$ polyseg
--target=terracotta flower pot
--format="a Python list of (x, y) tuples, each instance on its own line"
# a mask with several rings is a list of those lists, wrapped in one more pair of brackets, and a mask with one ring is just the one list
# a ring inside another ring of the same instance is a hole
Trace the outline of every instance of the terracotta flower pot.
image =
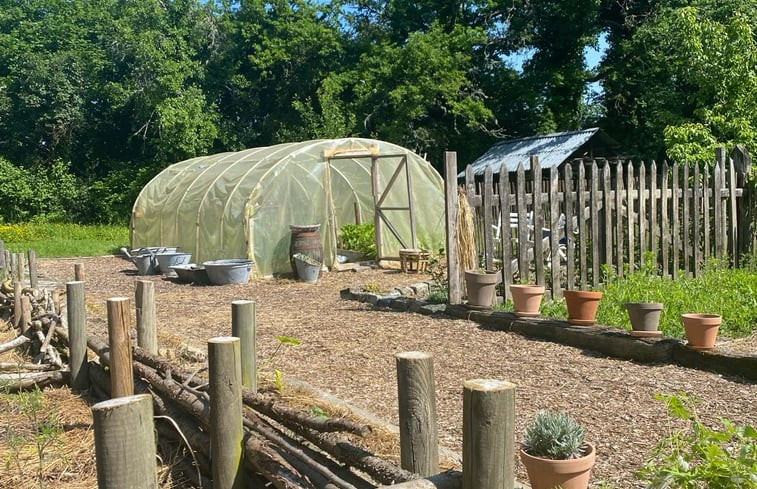
[(586, 326), (595, 324), (598, 307), (603, 294), (602, 292), (594, 291), (568, 290), (563, 290), (563, 297), (565, 298), (568, 311), (568, 322), (575, 325), (582, 325)]
[(654, 337), (661, 336), (661, 332), (658, 331), (661, 313), (663, 308), (663, 303), (636, 302), (624, 304), (628, 313), (632, 328), (631, 335), (639, 337)]
[(709, 350), (714, 349), (719, 328), (722, 321), (722, 316), (714, 314), (690, 313), (681, 316), (686, 336), (688, 341), (686, 347), (697, 350)]
[(514, 314), (520, 317), (533, 317), (539, 315), (542, 298), (545, 292), (545, 287), (531, 284), (516, 285), (514, 284), (509, 286), (510, 291), (514, 305)]
[(495, 296), (496, 286), (499, 281), (499, 273), (496, 271), (488, 271), (484, 272), (474, 271), (465, 271), (465, 275), (468, 300), (468, 305), (475, 308), (484, 308), (488, 309), (492, 308)]
[(520, 458), (526, 468), (532, 489), (553, 489), (557, 488), (566, 489), (587, 489), (592, 468), (595, 464), (596, 456), (595, 447), (587, 442), (587, 452), (585, 456), (576, 459), (562, 460), (556, 460), (532, 456), (520, 449)]

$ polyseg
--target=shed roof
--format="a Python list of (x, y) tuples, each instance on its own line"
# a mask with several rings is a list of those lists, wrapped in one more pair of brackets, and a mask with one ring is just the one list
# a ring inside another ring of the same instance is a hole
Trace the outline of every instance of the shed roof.
[[(530, 156), (534, 155), (538, 156), (541, 168), (549, 168), (560, 165), (570, 158), (572, 154), (599, 132), (599, 127), (582, 130), (548, 134), (502, 141), (494, 145), (483, 155), (474, 161), (471, 165), (476, 175), (480, 175), (484, 173), (486, 167), (492, 165), (494, 172), (498, 171), (502, 164), (506, 165), (508, 171), (515, 171), (519, 163), (523, 163), (524, 169), (530, 169)], [(464, 177), (464, 171), (457, 176)]]

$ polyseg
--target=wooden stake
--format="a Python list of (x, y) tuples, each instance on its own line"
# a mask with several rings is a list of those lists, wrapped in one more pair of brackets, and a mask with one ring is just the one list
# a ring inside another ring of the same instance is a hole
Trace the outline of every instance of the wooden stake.
[(86, 390), (89, 386), (87, 351), (86, 314), (84, 282), (73, 281), (66, 284), (67, 317), (69, 336), (70, 357), (69, 361), (71, 373), (71, 388), (75, 391)]
[(114, 398), (134, 395), (134, 384), (132, 366), (131, 340), (129, 334), (129, 299), (125, 297), (115, 297), (107, 300), (108, 329), (109, 335), (111, 379), (111, 395)]
[(152, 396), (145, 394), (112, 399), (95, 404), (92, 409), (93, 413), (98, 489), (157, 488), (157, 470), (154, 433)]
[(504, 381), (492, 379), (475, 379), (464, 382), (463, 403), (463, 489), (514, 489), (514, 431), (515, 385)]
[(233, 337), (216, 337), (208, 340), (208, 362), (210, 382), (210, 424), (212, 463), (212, 476), (214, 489), (240, 489), (245, 487), (244, 472), (244, 456), (241, 388), (240, 339)]
[(156, 309), (154, 294), (154, 283), (149, 280), (136, 280), (136, 286), (135, 297), (136, 307), (137, 341), (139, 347), (153, 354), (158, 354), (157, 324)]
[(439, 473), (438, 439), (433, 361), (433, 356), (426, 352), (400, 352), (395, 356), (396, 360), (399, 408), (401, 460), (401, 467), (424, 477)]
[(25, 276), (24, 253), (15, 253), (15, 266), (16, 266), (15, 270), (16, 278), (17, 282), (21, 284), (23, 288)]
[(14, 283), (14, 299), (13, 322), (13, 326), (20, 331), (22, 326), (23, 317), (22, 308), (22, 299), (21, 301), (22, 293), (22, 285), (19, 281), (15, 280)]
[(77, 264), (74, 264), (74, 273), (75, 281), (85, 281), (85, 276), (83, 268), (83, 264), (79, 263), (75, 263)]
[(30, 285), (32, 289), (37, 289), (38, 278), (37, 273), (36, 253), (35, 250), (29, 249), (27, 252), (28, 263), (29, 273)]
[(445, 196), (447, 221), (446, 222), (447, 234), (446, 248), (447, 258), (448, 302), (451, 304), (462, 304), (461, 276), (459, 260), (459, 251), (457, 247), (457, 226), (458, 212), (457, 181), (457, 160), (455, 152), (445, 152), (444, 156), (445, 162)]
[(244, 387), (257, 393), (256, 341), (256, 302), (249, 300), (238, 300), (232, 302), (232, 336), (239, 338), (241, 345), (241, 367), (242, 383)]

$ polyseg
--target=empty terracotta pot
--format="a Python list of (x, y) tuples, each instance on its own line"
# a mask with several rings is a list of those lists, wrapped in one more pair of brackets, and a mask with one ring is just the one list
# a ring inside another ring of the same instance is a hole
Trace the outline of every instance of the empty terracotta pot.
[(530, 284), (521, 284), (519, 285), (513, 284), (509, 286), (514, 306), (514, 314), (520, 317), (533, 317), (539, 315), (542, 298), (545, 292), (545, 286)]
[(688, 341), (686, 347), (697, 350), (709, 350), (714, 349), (719, 328), (722, 321), (722, 317), (716, 314), (696, 313), (688, 313), (681, 316), (686, 336)]
[(568, 322), (575, 325), (581, 325), (585, 326), (595, 324), (598, 307), (603, 294), (602, 292), (594, 291), (570, 290), (563, 290), (563, 297), (565, 298), (568, 311)]

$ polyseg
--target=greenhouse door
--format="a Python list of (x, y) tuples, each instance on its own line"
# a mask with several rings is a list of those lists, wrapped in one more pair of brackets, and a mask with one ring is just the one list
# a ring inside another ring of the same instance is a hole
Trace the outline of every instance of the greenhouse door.
[[(399, 253), (390, 255), (386, 245), (385, 234), (385, 229), (389, 231), (404, 249), (417, 247), (414, 206), (412, 195), (412, 180), (407, 155), (396, 155), (376, 155), (372, 157), (371, 176), (374, 201), (374, 219), (377, 249), (377, 260), (399, 260)], [(399, 160), (389, 180), (383, 188), (379, 176), (388, 173), (385, 168), (379, 168), (385, 165), (392, 165)], [(410, 236), (404, 235), (399, 231), (400, 226), (394, 224), (408, 219)], [(398, 201), (397, 196), (406, 197), (406, 203)], [(393, 199), (386, 199), (391, 195)]]

